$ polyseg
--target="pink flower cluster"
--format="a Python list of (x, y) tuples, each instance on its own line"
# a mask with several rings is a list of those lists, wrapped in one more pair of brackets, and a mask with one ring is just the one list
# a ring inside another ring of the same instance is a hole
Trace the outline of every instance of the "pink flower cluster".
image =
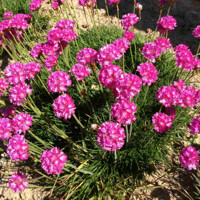
[(200, 38), (200, 25), (196, 27), (193, 31), (193, 36), (197, 38)]
[(16, 193), (20, 193), (28, 186), (29, 182), (25, 180), (27, 179), (27, 176), (26, 175), (18, 172), (19, 173), (13, 173), (9, 180), (9, 188)]
[(16, 114), (12, 120), (12, 127), (16, 135), (17, 134), (26, 133), (26, 131), (30, 129), (30, 126), (32, 126), (32, 122), (33, 118), (30, 114), (24, 113), (18, 113), (20, 114)]
[(9, 96), (10, 102), (14, 104), (14, 105), (18, 105), (19, 106), (23, 103), (23, 99), (26, 98), (27, 94), (31, 94), (32, 93), (32, 89), (30, 89), (30, 86), (28, 84), (24, 83), (20, 83), (16, 85), (10, 89), (10, 93)]
[(173, 29), (177, 26), (176, 19), (169, 15), (168, 15), (164, 17), (160, 17), (162, 18), (157, 22), (157, 27), (159, 32), (162, 34), (168, 33), (169, 30), (175, 30)]
[(123, 38), (119, 38), (115, 40), (112, 44), (117, 48), (118, 48), (120, 53), (124, 54), (127, 50), (129, 48), (130, 44), (129, 40), (125, 37), (121, 37)]
[(129, 13), (125, 15), (124, 15), (121, 20), (121, 24), (124, 30), (126, 30), (126, 31), (131, 29), (134, 25), (139, 19), (136, 14)]
[(134, 39), (135, 38), (135, 34), (132, 32), (128, 30), (124, 32), (124, 37), (128, 39), (130, 41)]
[(27, 140), (26, 142), (24, 136), (22, 135), (16, 134), (18, 135), (15, 135), (10, 139), (8, 144), (7, 147), (7, 152), (12, 160), (17, 161), (21, 160), (19, 161), (27, 160), (29, 155), (29, 148)]
[(160, 38), (158, 38), (153, 42), (160, 47), (162, 52), (165, 52), (166, 51), (172, 46), (169, 40), (166, 38), (158, 37)]
[(118, 5), (120, 2), (120, 0), (108, 0), (108, 5)]
[(137, 94), (140, 92), (142, 84), (142, 80), (136, 75), (128, 73), (124, 73), (118, 80), (116, 80), (115, 84), (115, 88), (113, 88), (113, 92), (116, 99), (131, 99)]
[(97, 51), (91, 48), (83, 48), (83, 49), (79, 51), (76, 57), (76, 61), (81, 64), (83, 65), (94, 64), (95, 64), (95, 60), (97, 59)]
[(82, 6), (94, 7), (96, 4), (95, 0), (79, 0), (79, 5)]
[(134, 103), (124, 99), (117, 102), (112, 106), (111, 111), (111, 115), (112, 119), (116, 120), (116, 122), (117, 122), (124, 125), (124, 126), (129, 125), (135, 121), (136, 120), (136, 116), (134, 115), (136, 112), (137, 108), (135, 104)]
[(51, 7), (54, 9), (58, 9), (59, 6), (63, 4), (64, 1), (67, 1), (65, 0), (53, 0), (53, 4), (52, 2)]
[(32, 49), (30, 53), (31, 57), (36, 58), (40, 57), (40, 55), (42, 55), (43, 44), (39, 43), (40, 44), (35, 45)]
[(192, 71), (190, 70), (194, 69), (197, 64), (197, 59), (196, 61), (195, 55), (194, 57), (188, 46), (184, 45), (177, 45), (179, 46), (175, 47), (176, 63), (178, 67), (183, 69), (187, 71)]
[(3, 91), (7, 91), (6, 90), (9, 86), (6, 80), (7, 79), (1, 78), (0, 79), (0, 96), (4, 95), (3, 94)]
[(61, 95), (56, 99), (55, 100), (53, 104), (53, 110), (55, 114), (58, 118), (62, 118), (63, 117), (66, 121), (66, 119), (70, 119), (71, 117), (75, 112), (76, 106), (75, 108), (74, 100), (73, 102), (72, 97), (67, 94), (63, 94)]
[(67, 87), (71, 86), (72, 82), (70, 79), (70, 77), (68, 73), (61, 71), (56, 71), (52, 73), (51, 74), (49, 77), (47, 82), (48, 90), (53, 93), (55, 92), (59, 92), (60, 93), (66, 91), (67, 91), (67, 90), (66, 86)]
[(51, 71), (57, 64), (58, 60), (58, 56), (56, 55), (50, 55), (45, 59), (44, 64), (45, 68), (46, 67), (48, 72), (52, 72)]
[(24, 68), (26, 75), (26, 79), (31, 80), (29, 79), (34, 79), (36, 73), (39, 73), (41, 69), (41, 65), (40, 63), (30, 62), (28, 63), (24, 66)]
[(143, 85), (147, 85), (149, 86), (153, 83), (155, 83), (158, 78), (158, 72), (155, 66), (151, 63), (141, 63), (137, 68), (137, 70), (140, 74), (142, 77)]
[(3, 112), (4, 117), (8, 118), (6, 117), (12, 118), (12, 116), (14, 116), (16, 112), (15, 110), (18, 109), (14, 106), (9, 106), (11, 107), (7, 107), (4, 112), (4, 114)]
[(191, 146), (186, 146), (188, 147), (183, 148), (180, 154), (180, 161), (181, 165), (183, 168), (187, 168), (189, 170), (193, 170), (191, 169), (196, 170), (197, 168), (198, 165), (199, 167), (199, 158), (200, 160), (199, 154), (200, 152), (195, 150), (195, 148)]
[(154, 123), (154, 128), (157, 132), (161, 133), (166, 132), (172, 127), (172, 121), (171, 119), (167, 114), (163, 113), (158, 113), (157, 111), (156, 115), (155, 113), (152, 119), (153, 125)]
[(123, 73), (122, 69), (118, 66), (114, 65), (109, 65), (105, 67), (103, 67), (103, 68), (99, 70), (98, 77), (99, 80), (101, 84), (107, 88), (111, 89), (115, 87), (115, 84), (117, 80), (121, 77)]
[(3, 16), (3, 19), (6, 20), (14, 18), (13, 17), (13, 12), (7, 11), (9, 12), (5, 12)]
[(91, 75), (91, 69), (86, 66), (85, 66), (82, 64), (78, 63), (74, 65), (69, 72), (71, 73), (76, 77), (77, 81), (83, 80), (84, 78), (89, 76), (90, 73)]
[(200, 134), (200, 117), (197, 117), (195, 118), (191, 121), (189, 128), (190, 128), (190, 134), (195, 135), (196, 134)]
[(57, 147), (55, 147), (50, 150), (46, 150), (42, 153), (41, 160), (41, 166), (47, 173), (48, 174), (58, 175), (63, 171), (61, 170), (65, 167), (65, 163), (67, 160), (67, 155)]
[(13, 129), (12, 126), (11, 120), (7, 118), (0, 118), (0, 140), (2, 140), (9, 139), (12, 134)]
[(41, 6), (41, 4), (46, 0), (32, 0), (29, 5), (29, 8), (31, 12), (32, 12), (39, 9)]
[(124, 143), (124, 139), (126, 138), (124, 129), (122, 128), (120, 124), (112, 122), (113, 121), (108, 121), (104, 123), (99, 127), (98, 132), (97, 141), (99, 146), (101, 146), (103, 150), (111, 151), (115, 151), (116, 149), (120, 149), (123, 147)]

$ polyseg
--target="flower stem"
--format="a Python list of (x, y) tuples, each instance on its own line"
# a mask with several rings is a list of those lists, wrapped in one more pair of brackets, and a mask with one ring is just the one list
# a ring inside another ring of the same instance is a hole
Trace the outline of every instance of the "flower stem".
[(85, 128), (78, 118), (77, 118), (75, 114), (73, 114), (73, 116), (76, 121), (80, 126), (81, 128), (85, 129)]

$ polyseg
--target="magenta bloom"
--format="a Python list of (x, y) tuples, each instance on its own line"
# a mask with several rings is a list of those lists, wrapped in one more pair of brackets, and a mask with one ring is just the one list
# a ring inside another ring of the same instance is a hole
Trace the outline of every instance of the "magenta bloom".
[(166, 107), (170, 107), (172, 105), (177, 105), (179, 102), (179, 95), (174, 87), (170, 86), (162, 86), (162, 87), (158, 89), (157, 93), (155, 95), (157, 100)]
[(159, 32), (162, 34), (166, 33), (170, 30), (175, 30), (173, 29), (177, 26), (176, 19), (169, 15), (168, 16), (162, 17), (161, 18), (157, 23), (157, 27)]
[(191, 122), (190, 125), (189, 129), (190, 127), (190, 134), (195, 135), (196, 134), (200, 134), (200, 117), (198, 117), (194, 118)]
[(31, 57), (34, 58), (38, 58), (42, 53), (43, 44), (39, 43), (40, 44), (35, 45), (32, 49), (30, 53)]
[(102, 85), (105, 86), (105, 87), (110, 89), (115, 87), (115, 82), (121, 77), (123, 73), (122, 69), (118, 66), (114, 65), (109, 65), (99, 70), (98, 77), (99, 80)]
[(13, 173), (9, 180), (8, 185), (9, 183), (9, 188), (16, 193), (20, 193), (25, 190), (26, 186), (27, 187), (29, 183), (30, 182), (26, 181), (27, 177), (26, 175), (18, 172), (19, 173)]
[(75, 40), (77, 38), (77, 34), (73, 31), (75, 30), (69, 29), (63, 29), (62, 32), (62, 36), (61, 41), (68, 43), (71, 41)]
[(63, 171), (61, 170), (65, 167), (65, 163), (67, 160), (67, 155), (57, 147), (55, 147), (50, 150), (45, 150), (42, 154), (41, 159), (40, 157), (41, 162), (41, 166), (47, 173), (48, 174), (58, 175)]
[(165, 107), (166, 113), (171, 119), (173, 121), (176, 117), (176, 111), (174, 107)]
[(90, 73), (91, 75), (91, 69), (86, 66), (82, 65), (84, 64), (79, 64), (79, 63), (75, 65), (74, 65), (69, 72), (73, 74), (76, 78), (78, 81), (83, 80), (84, 78), (89, 76)]
[(188, 86), (190, 87), (186, 87), (184, 90), (180, 91), (179, 100), (179, 106), (182, 107), (194, 107), (196, 104), (196, 95), (195, 88), (192, 86)]
[(116, 81), (116, 86), (113, 90), (115, 98), (118, 99), (127, 99), (131, 98), (131, 99), (137, 94), (140, 92), (142, 84), (142, 80), (136, 75), (135, 75), (128, 73), (129, 74), (124, 74), (117, 80)]
[(4, 95), (3, 94), (3, 92), (2, 91), (6, 91), (6, 90), (9, 86), (6, 80), (7, 79), (1, 78), (0, 79), (0, 89), (3, 90), (1, 91), (0, 92), (0, 96)]
[(68, 73), (61, 71), (56, 71), (52, 73), (49, 77), (47, 82), (48, 88), (49, 91), (53, 93), (55, 92), (59, 92), (60, 93), (66, 91), (67, 91), (67, 87), (71, 86), (72, 82), (70, 79), (70, 77)]
[(24, 68), (26, 75), (26, 79), (31, 80), (29, 79), (34, 79), (35, 74), (40, 72), (41, 68), (41, 64), (40, 63), (30, 62), (28, 63), (24, 66)]
[(12, 19), (13, 17), (13, 12), (5, 12), (3, 16), (3, 17), (6, 21), (8, 19)]
[(147, 85), (149, 86), (153, 83), (155, 83), (158, 78), (158, 72), (155, 66), (151, 63), (141, 63), (137, 68), (137, 70), (140, 74), (142, 77), (143, 85)]
[(75, 108), (74, 100), (73, 102), (72, 97), (67, 94), (63, 94), (61, 95), (56, 99), (55, 100), (53, 104), (53, 109), (54, 113), (58, 118), (62, 118), (63, 117), (66, 121), (66, 119), (70, 119), (71, 117), (75, 112), (76, 106)]
[(14, 116), (16, 112), (15, 110), (18, 109), (14, 106), (9, 106), (11, 107), (7, 107), (4, 112), (4, 117), (7, 117), (5, 118), (9, 117)]
[(171, 119), (167, 114), (163, 113), (159, 113), (157, 112), (152, 118), (152, 122), (154, 125), (154, 130), (155, 130), (160, 133), (167, 132), (169, 128), (170, 129), (172, 126), (172, 121)]
[(32, 89), (30, 89), (30, 85), (29, 85), (25, 83), (20, 83), (10, 89), (10, 93), (9, 96), (10, 102), (14, 104), (15, 105), (16, 105), (20, 106), (21, 104), (22, 102), (23, 104), (23, 99), (26, 98), (27, 94), (31, 94), (32, 93)]
[(121, 24), (124, 30), (126, 30), (126, 31), (131, 29), (132, 27), (139, 19), (136, 14), (129, 13), (125, 15), (124, 15), (121, 20)]
[(117, 60), (121, 59), (122, 55), (119, 50), (115, 45), (111, 44), (108, 44), (104, 46), (100, 48), (100, 49), (97, 55), (97, 59), (99, 64), (103, 66), (109, 65), (112, 64), (113, 60)]
[(159, 46), (156, 44), (152, 42), (148, 42), (150, 43), (145, 43), (142, 50), (142, 55), (148, 60), (152, 62), (155, 62), (155, 58), (158, 58), (161, 54), (161, 50), (160, 46)]
[(0, 118), (0, 140), (2, 140), (9, 139), (12, 134), (13, 129), (12, 127), (11, 120), (7, 118)]
[(108, 121), (104, 123), (99, 127), (98, 132), (97, 141), (99, 146), (101, 146), (103, 150), (111, 151), (115, 151), (117, 149), (121, 149), (125, 143), (124, 140), (126, 138), (124, 128), (122, 128), (120, 124), (112, 122), (113, 121)]
[(11, 20), (11, 26), (14, 28), (22, 30), (26, 30), (29, 26), (30, 20), (31, 22), (32, 15), (24, 14), (16, 14), (16, 16), (15, 14)]
[(51, 8), (56, 9), (59, 7), (59, 2), (54, 2), (51, 4)]
[(200, 38), (200, 25), (198, 26), (194, 29), (192, 34), (193, 34), (194, 37), (199, 38)]
[(24, 82), (26, 78), (26, 74), (24, 69), (24, 65), (22, 63), (18, 62), (19, 63), (14, 63), (7, 66), (4, 72), (5, 77), (7, 81), (11, 84), (15, 85), (21, 82)]
[(51, 71), (57, 64), (58, 60), (58, 56), (56, 55), (49, 55), (45, 60), (44, 64), (48, 71), (51, 72)]
[(130, 41), (134, 39), (135, 38), (135, 34), (132, 32), (128, 30), (124, 32), (124, 37), (128, 39)]
[(118, 5), (120, 2), (120, 0), (108, 0), (108, 5)]
[(136, 116), (133, 114), (135, 114), (137, 109), (136, 105), (128, 100), (120, 100), (113, 105), (111, 109), (111, 115), (112, 119), (116, 120), (116, 122), (117, 122), (124, 125), (124, 126), (129, 125), (135, 121), (136, 120)]
[(95, 61), (97, 57), (97, 51), (91, 48), (83, 48), (83, 49), (79, 51), (76, 57), (76, 61), (81, 64), (84, 65), (91, 64), (95, 64)]
[(115, 40), (112, 44), (115, 45), (116, 48), (118, 48), (120, 53), (125, 53), (129, 47), (130, 46), (130, 42), (129, 41), (126, 37), (121, 37), (123, 38), (119, 38)]
[(29, 148), (28, 143), (29, 142), (25, 141), (25, 137), (22, 135), (16, 134), (18, 135), (15, 135), (10, 139), (8, 144), (7, 147), (7, 152), (12, 160), (17, 161), (21, 160), (19, 161), (27, 160), (29, 156)]
[(79, 5), (82, 6), (86, 6), (87, 4), (86, 5), (86, 0), (79, 0)]
[(200, 105), (200, 91), (199, 88), (196, 92), (195, 97), (196, 101), (195, 99), (196, 102), (196, 105)]
[(162, 38), (160, 37), (158, 38), (153, 42), (160, 47), (162, 52), (165, 52), (166, 51), (172, 46), (170, 42), (167, 38)]
[(39, 9), (40, 8), (42, 3), (44, 0), (32, 0), (30, 4), (29, 3), (29, 8), (31, 12), (32, 12)]
[(62, 19), (58, 21), (55, 27), (56, 28), (61, 29), (59, 30), (68, 29), (73, 29), (76, 22), (71, 20), (66, 19)]
[(173, 87), (175, 88), (178, 93), (179, 93), (184, 89), (186, 88), (186, 84), (185, 81), (181, 80), (183, 79), (178, 79), (180, 80), (174, 82), (172, 86)]
[(47, 42), (52, 43), (50, 44), (58, 43), (62, 37), (63, 33), (62, 35), (62, 30), (58, 28), (52, 28), (48, 33), (47, 38)]
[(195, 151), (197, 150), (195, 148), (191, 146), (186, 146), (188, 147), (183, 148), (180, 154), (180, 161), (181, 165), (183, 168), (187, 168), (189, 170), (193, 170), (191, 169), (196, 170), (197, 168), (198, 165), (199, 167), (199, 151)]
[(13, 119), (12, 120), (12, 126), (15, 133), (15, 134), (19, 134), (18, 133), (20, 134), (23, 133), (25, 134), (27, 130), (29, 130), (32, 125), (32, 122), (33, 118), (30, 114), (24, 113), (20, 113), (16, 115), (15, 115)]
[(183, 51), (186, 51), (190, 48), (186, 45), (182, 44), (178, 45), (174, 48), (174, 50), (176, 53)]
[(42, 45), (42, 53), (45, 55), (49, 55), (47, 56), (53, 55), (57, 55), (60, 50), (60, 46), (58, 42), (57, 44), (56, 42), (52, 44), (53, 43), (46, 42), (46, 43)]

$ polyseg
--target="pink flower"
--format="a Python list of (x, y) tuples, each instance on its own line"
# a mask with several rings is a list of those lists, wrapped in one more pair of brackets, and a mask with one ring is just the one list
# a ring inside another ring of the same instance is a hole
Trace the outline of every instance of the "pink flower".
[(195, 118), (191, 121), (189, 128), (190, 128), (190, 134), (195, 135), (196, 134), (200, 134), (200, 117), (197, 117)]
[(7, 118), (0, 118), (0, 140), (2, 140), (9, 139), (12, 134), (13, 129), (12, 127), (11, 120)]
[(137, 9), (140, 13), (142, 11), (143, 7), (140, 3), (136, 3), (135, 5), (135, 9)]
[(49, 55), (45, 60), (44, 65), (47, 69), (50, 73), (51, 71), (57, 64), (58, 60), (58, 56), (56, 55)]
[(152, 62), (155, 62), (155, 58), (158, 58), (161, 54), (161, 50), (160, 46), (159, 46), (156, 44), (152, 42), (148, 42), (150, 43), (145, 43), (142, 50), (142, 55), (148, 60)]
[(130, 41), (134, 39), (135, 38), (135, 34), (132, 32), (128, 30), (124, 32), (124, 37), (128, 39)]
[(170, 30), (175, 30), (173, 29), (177, 26), (176, 19), (169, 15), (168, 16), (162, 17), (161, 18), (157, 23), (157, 27), (159, 32), (162, 34), (166, 33)]
[(51, 44), (53, 43), (45, 42), (47, 43), (43, 44), (42, 49), (42, 53), (45, 55), (49, 55), (47, 56), (53, 55), (57, 55), (60, 50), (60, 45), (57, 43)]
[(14, 63), (7, 66), (4, 72), (5, 77), (7, 81), (11, 84), (15, 85), (19, 83), (24, 82), (26, 78), (26, 74), (24, 69), (24, 65), (22, 63), (18, 62), (19, 63)]
[(99, 64), (103, 66), (109, 65), (112, 64), (113, 60), (117, 60), (121, 59), (122, 55), (119, 50), (115, 45), (111, 44), (108, 44), (104, 46), (100, 48), (100, 49), (97, 55), (97, 59)]
[(170, 118), (172, 121), (176, 118), (176, 111), (174, 107), (165, 107), (166, 113)]
[(180, 154), (180, 161), (181, 165), (183, 168), (187, 168), (188, 170), (192, 170), (192, 169), (196, 170), (199, 165), (199, 151), (195, 151), (197, 150), (195, 148), (191, 146), (188, 146), (183, 148)]
[(129, 74), (124, 74), (117, 80), (116, 81), (116, 87), (113, 89), (114, 95), (116, 99), (127, 99), (131, 98), (131, 99), (137, 94), (140, 92), (142, 84), (142, 80), (136, 75), (135, 75), (128, 73)]
[(130, 46), (130, 42), (129, 41), (126, 37), (121, 37), (123, 38), (119, 38), (115, 40), (112, 44), (115, 45), (116, 48), (118, 48), (120, 53), (125, 53), (129, 47)]
[(71, 20), (66, 19), (62, 19), (58, 21), (55, 27), (56, 28), (61, 29), (59, 30), (68, 29), (73, 29), (76, 22)]
[(4, 117), (7, 117), (5, 118), (9, 117), (9, 118), (15, 115), (16, 111), (14, 110), (18, 109), (14, 106), (9, 106), (11, 107), (7, 107), (4, 112)]
[(91, 75), (91, 69), (86, 66), (82, 65), (84, 64), (79, 64), (79, 63), (75, 65), (74, 65), (69, 72), (73, 74), (76, 78), (78, 81), (83, 80), (84, 78), (89, 76), (90, 73)]
[(6, 21), (8, 19), (12, 19), (13, 17), (13, 12), (5, 12), (3, 16), (3, 17)]
[(32, 0), (30, 4), (29, 3), (29, 8), (31, 12), (32, 12), (39, 9), (40, 8), (42, 3), (44, 0)]
[(79, 0), (79, 5), (82, 6), (86, 6), (87, 4), (86, 5), (86, 0)]
[(200, 68), (200, 59), (196, 59), (196, 64), (195, 68), (199, 70)]
[(178, 93), (174, 87), (170, 86), (161, 86), (163, 87), (159, 88), (155, 96), (157, 100), (166, 107), (170, 107), (172, 105), (177, 105), (179, 102), (179, 97)]
[(43, 44), (39, 43), (40, 44), (35, 45), (32, 49), (30, 53), (30, 54), (32, 58), (36, 58), (40, 57), (41, 53), (42, 55), (42, 50)]
[[(3, 94), (3, 91), (7, 91), (6, 90), (9, 86), (6, 80), (7, 79), (1, 78), (0, 79), (0, 90), (1, 88), (0, 92), (0, 96), (4, 95)], [(2, 91), (1, 92), (1, 90), (2, 90)]]
[(196, 105), (200, 105), (200, 92), (199, 88), (196, 92), (195, 97)]
[(200, 25), (198, 26), (194, 29), (192, 34), (193, 34), (194, 37), (199, 38), (200, 38)]
[(68, 43), (71, 41), (75, 40), (77, 38), (77, 34), (73, 31), (75, 30), (69, 29), (63, 29), (62, 32), (62, 36), (61, 41)]
[(61, 170), (65, 167), (65, 163), (67, 160), (67, 155), (57, 147), (55, 147), (50, 150), (45, 150), (42, 154), (41, 159), (40, 157), (41, 162), (41, 166), (47, 173), (48, 174), (58, 175), (63, 171)]
[(158, 78), (158, 71), (157, 71), (155, 66), (151, 63), (141, 63), (137, 68), (137, 70), (140, 74), (142, 77), (143, 85), (147, 85), (149, 86), (153, 83), (155, 83)]
[(16, 14), (16, 16), (15, 14), (11, 20), (11, 26), (14, 28), (22, 30), (26, 30), (29, 26), (29, 22), (30, 22), (32, 17), (31, 15), (21, 14)]
[(19, 106), (23, 103), (23, 99), (26, 98), (27, 94), (31, 94), (32, 93), (32, 89), (30, 89), (30, 85), (29, 85), (25, 83), (20, 83), (10, 89), (10, 93), (9, 96), (10, 102), (14, 104), (14, 105), (18, 105)]
[(20, 113), (16, 115), (15, 115), (13, 119), (12, 120), (12, 126), (14, 130), (15, 134), (16, 134), (20, 133), (19, 134), (23, 133), (25, 134), (27, 130), (29, 130), (32, 125), (32, 122), (33, 118), (30, 114), (24, 113)]
[(83, 48), (83, 49), (79, 51), (76, 57), (76, 61), (81, 64), (84, 65), (91, 64), (95, 64), (95, 61), (97, 57), (97, 51), (91, 48)]
[(48, 86), (48, 90), (53, 93), (56, 92), (60, 92), (58, 93), (62, 92), (67, 91), (67, 90), (66, 86), (67, 87), (71, 86), (72, 82), (70, 79), (70, 77), (68, 73), (61, 71), (56, 71), (52, 73), (49, 77), (47, 83)]
[(129, 13), (125, 15), (124, 15), (121, 20), (121, 24), (124, 30), (126, 30), (126, 31), (131, 29), (132, 27), (139, 19), (136, 14)]
[(158, 38), (153, 42), (160, 47), (162, 52), (165, 52), (166, 51), (172, 46), (170, 42), (167, 38), (160, 38), (162, 37)]
[(13, 173), (9, 180), (8, 185), (9, 183), (9, 188), (16, 193), (20, 193), (28, 186), (29, 182), (25, 180), (28, 178), (27, 177), (26, 175), (18, 172), (19, 173)]
[(58, 118), (62, 118), (63, 117), (66, 121), (66, 119), (70, 119), (71, 117), (75, 112), (76, 106), (75, 108), (74, 100), (73, 102), (72, 97), (67, 94), (63, 94), (61, 95), (56, 99), (55, 100), (53, 104), (53, 109), (54, 113)]
[(186, 87), (184, 90), (180, 91), (179, 100), (179, 106), (182, 107), (194, 107), (196, 104), (196, 95), (195, 88), (192, 86), (188, 86), (190, 87)]
[(16, 161), (20, 161), (27, 160), (29, 156), (29, 148), (28, 143), (29, 142), (25, 141), (25, 137), (22, 135), (16, 134), (18, 135), (15, 135), (10, 139), (8, 144), (7, 147), (7, 152), (12, 160)]
[(58, 28), (52, 28), (48, 33), (47, 38), (47, 42), (52, 43), (50, 44), (54, 44), (55, 42), (55, 44), (59, 42), (62, 37), (62, 30), (61, 30)]
[(133, 114), (135, 114), (137, 109), (136, 105), (128, 100), (120, 100), (113, 105), (111, 109), (111, 115), (112, 119), (117, 120), (115, 121), (121, 124), (121, 122), (124, 126), (129, 125), (135, 121), (136, 120), (136, 116)]
[(174, 50), (176, 53), (184, 51), (186, 51), (190, 48), (186, 45), (182, 44), (178, 45), (174, 48)]
[(110, 89), (115, 87), (115, 82), (121, 77), (123, 73), (122, 69), (118, 66), (114, 65), (109, 65), (99, 70), (98, 77), (99, 80), (102, 85), (105, 86), (105, 87)]
[(26, 74), (26, 79), (31, 80), (29, 79), (34, 79), (35, 74), (40, 72), (41, 68), (41, 67), (40, 63), (30, 62), (28, 63), (24, 66), (24, 67)]
[(170, 129), (172, 126), (172, 121), (171, 119), (167, 114), (163, 113), (158, 113), (157, 111), (156, 115), (155, 113), (152, 119), (152, 123), (154, 124), (154, 130), (155, 130), (160, 133), (167, 132), (169, 128)]
[(59, 3), (58, 2), (54, 2), (51, 4), (51, 8), (56, 9), (59, 7)]
[(108, 0), (108, 5), (118, 5), (120, 2), (120, 0)]
[(186, 84), (182, 79), (178, 79), (180, 80), (174, 82), (173, 85), (170, 85), (175, 88), (178, 93), (179, 93), (186, 88)]
[(113, 121), (108, 121), (104, 123), (99, 127), (98, 132), (97, 141), (99, 146), (101, 146), (103, 150), (111, 151), (115, 151), (117, 149), (121, 149), (125, 143), (124, 140), (126, 138), (124, 129), (122, 128), (120, 124), (112, 122)]

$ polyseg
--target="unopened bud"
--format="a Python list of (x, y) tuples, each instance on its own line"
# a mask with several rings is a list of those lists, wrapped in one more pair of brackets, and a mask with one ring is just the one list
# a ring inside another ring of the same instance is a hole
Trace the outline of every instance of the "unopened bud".
[(92, 129), (96, 131), (98, 130), (98, 124), (91, 124), (91, 129)]
[(143, 8), (143, 7), (140, 3), (136, 3), (136, 4), (135, 8), (138, 9), (139, 13)]

